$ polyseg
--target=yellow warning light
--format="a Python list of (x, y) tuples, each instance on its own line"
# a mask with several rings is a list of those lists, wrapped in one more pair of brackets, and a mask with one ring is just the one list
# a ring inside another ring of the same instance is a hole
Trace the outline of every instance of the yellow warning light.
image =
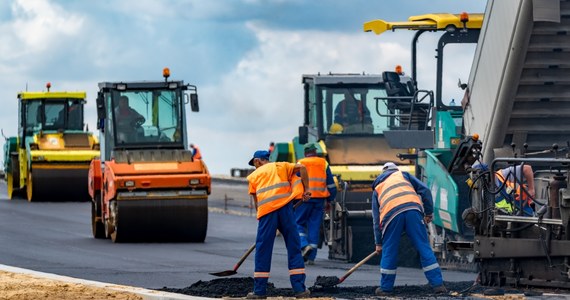
[(164, 68), (163, 71), (163, 78), (164, 76), (165, 80), (169, 78), (167, 77), (170, 77), (170, 72), (169, 68)]

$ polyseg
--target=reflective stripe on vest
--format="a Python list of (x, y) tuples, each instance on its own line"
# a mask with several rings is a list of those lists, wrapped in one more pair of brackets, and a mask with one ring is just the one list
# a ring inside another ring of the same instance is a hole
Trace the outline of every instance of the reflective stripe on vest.
[[(277, 163), (268, 163), (260, 167), (247, 177), (248, 181), (256, 187), (257, 208), (257, 217), (258, 219), (265, 215), (270, 213), (284, 206), (296, 197), (300, 197), (304, 191), (299, 177), (293, 174), (289, 174), (294, 167), (283, 164), (293, 165), (289, 163), (279, 162)], [(292, 184), (289, 181), (290, 177)]]
[[(501, 185), (505, 182), (505, 186), (507, 193), (507, 194), (511, 195), (511, 192), (515, 189), (515, 185), (513, 181), (509, 180), (506, 180), (504, 176), (503, 175), (501, 170), (499, 170), (495, 173), (497, 178)], [(516, 185), (516, 190), (514, 194), (514, 198), (516, 201), (520, 201), (522, 196), (523, 201), (526, 201), (529, 206), (532, 202), (532, 200), (528, 196), (526, 192), (522, 191), (521, 187), (521, 183)]]
[(318, 157), (306, 157), (298, 161), (306, 167), (309, 179), (309, 186), (308, 191), (311, 192), (311, 198), (326, 198), (330, 196), (330, 194), (327, 188), (327, 182), (326, 184), (327, 176), (326, 172), (327, 164), (325, 159)]
[(379, 196), (378, 197), (380, 216), (380, 226), (384, 218), (388, 212), (400, 205), (411, 202), (416, 203), (422, 206), (422, 202), (409, 181), (405, 179), (401, 171), (396, 171), (390, 175), (381, 183), (376, 186), (375, 190)]

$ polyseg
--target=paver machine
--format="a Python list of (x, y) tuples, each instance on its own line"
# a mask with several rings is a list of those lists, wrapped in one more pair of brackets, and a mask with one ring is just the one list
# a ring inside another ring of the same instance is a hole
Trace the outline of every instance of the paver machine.
[(8, 198), (12, 199), (16, 194), (21, 194), (31, 201), (45, 200), (50, 201), (86, 201), (90, 199), (87, 190), (87, 178), (90, 161), (99, 155), (99, 145), (98, 138), (93, 134), (89, 132), (84, 122), (84, 108), (86, 92), (49, 91), (52, 85), (48, 82), (46, 92), (19, 92), (18, 97), (18, 136), (8, 137), (4, 146), (4, 170), (7, 183)]
[(169, 241), (204, 242), (207, 233), (208, 211), (207, 198), (211, 191), (211, 177), (203, 160), (193, 158), (188, 148), (186, 121), (186, 104), (190, 104), (192, 111), (198, 112), (197, 88), (182, 81), (168, 80), (170, 72), (166, 67), (163, 72), (164, 81), (100, 82), (97, 100), (98, 126), (100, 131), (101, 148), (100, 159), (92, 160), (89, 172), (89, 193), (92, 198), (92, 230), (94, 238), (111, 238), (113, 242), (134, 241)]
[[(364, 31), (380, 34), (397, 30), (411, 30), (415, 32), (412, 42), (412, 77), (411, 81), (413, 86), (419, 86), (417, 78), (418, 52), (418, 41), (423, 34), (435, 34), (439, 36), (436, 52), (436, 78), (435, 101), (431, 123), (432, 138), (431, 145), (414, 145), (413, 139), (407, 138), (404, 131), (401, 139), (413, 142), (407, 146), (417, 149), (417, 177), (427, 184), (432, 191), (434, 202), (434, 220), (429, 224), (431, 244), (440, 264), (446, 268), (469, 270), (474, 270), (473, 254), (455, 251), (449, 246), (456, 246), (473, 240), (474, 231), (463, 223), (462, 212), (470, 206), (469, 186), (465, 183), (469, 176), (464, 166), (465, 161), (474, 162), (473, 153), (481, 150), (481, 143), (477, 137), (465, 136), (462, 128), (464, 114), (462, 105), (451, 105), (443, 99), (443, 83), (446, 76), (444, 69), (445, 47), (453, 44), (457, 46), (477, 44), (483, 20), (483, 14), (462, 14), (432, 14), (413, 16), (402, 22), (389, 22), (380, 19), (364, 23)], [(470, 66), (470, 61), (464, 65), (466, 69)], [(460, 85), (462, 89), (467, 85)]]
[[(336, 179), (339, 192), (330, 210), (326, 213), (322, 229), (322, 241), (329, 251), (328, 258), (350, 262), (360, 261), (374, 249), (371, 207), (372, 183), (381, 172), (382, 165), (389, 161), (397, 162), (403, 170), (415, 174), (415, 166), (407, 147), (403, 147), (396, 132), (405, 131), (413, 135), (416, 140), (423, 140), (426, 145), (431, 145), (433, 138), (430, 131), (426, 130), (433, 101), (432, 93), (417, 90), (410, 94), (394, 96), (411, 78), (397, 72), (385, 72), (381, 74), (306, 74), (302, 76), (304, 91), (304, 123), (299, 128), (299, 135), (289, 143), (276, 143), (275, 148), (269, 160), (295, 162), (304, 157), (303, 146), (309, 142), (318, 144), (318, 154), (326, 158)], [(352, 109), (357, 116), (350, 121), (343, 114), (351, 109), (349, 102), (345, 104), (346, 100), (359, 102)], [(378, 257), (368, 262), (378, 264)], [(400, 100), (405, 103), (395, 104)]]

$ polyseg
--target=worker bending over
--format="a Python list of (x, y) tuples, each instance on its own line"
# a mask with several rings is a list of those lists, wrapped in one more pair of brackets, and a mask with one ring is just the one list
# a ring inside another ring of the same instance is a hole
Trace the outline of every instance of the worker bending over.
[(336, 198), (337, 189), (332, 174), (327, 161), (323, 158), (317, 156), (317, 148), (315, 144), (310, 143), (305, 146), (304, 151), (305, 157), (297, 162), (306, 167), (309, 179), (309, 186), (308, 191), (311, 192), (311, 199), (302, 205), (295, 209), (295, 216), (298, 230), (303, 251), (303, 256), (308, 265), (313, 265), (316, 257), (320, 230), (324, 213), (325, 201), (329, 207), (331, 202)]
[(384, 296), (392, 294), (396, 275), (399, 245), (401, 236), (404, 230), (419, 253), (421, 265), (428, 282), (436, 293), (443, 293), (447, 292), (443, 282), (441, 270), (429, 243), (425, 224), (431, 222), (433, 218), (433, 202), (431, 193), (427, 186), (409, 173), (400, 171), (394, 163), (388, 162), (383, 167), (383, 173), (379, 175), (373, 184), (372, 205), (373, 222), (376, 251), (382, 253), (381, 264), (381, 276), (380, 287), (374, 292), (378, 296)]
[[(296, 198), (302, 198), (304, 202), (311, 198), (310, 192), (303, 192), (309, 186), (306, 168), (302, 165), (285, 162), (269, 162), (269, 151), (259, 150), (254, 153), (253, 158), (249, 161), (249, 165), (255, 166), (256, 170), (247, 177), (249, 184), (249, 192), (253, 197), (257, 213), (258, 224), (256, 242), (254, 282), (254, 292), (247, 294), (247, 299), (265, 299), (267, 294), (267, 285), (270, 274), (271, 261), (276, 231), (280, 231), (284, 239), (288, 255), (288, 264), (291, 284), (297, 298), (309, 297), (310, 293), (305, 286), (305, 271), (303, 258), (301, 252), (300, 242), (295, 223), (292, 200)], [(301, 177), (297, 176), (298, 172)]]

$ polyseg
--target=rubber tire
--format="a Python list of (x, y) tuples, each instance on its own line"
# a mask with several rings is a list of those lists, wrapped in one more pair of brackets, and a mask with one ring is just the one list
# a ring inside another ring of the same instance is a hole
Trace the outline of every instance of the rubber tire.
[[(114, 215), (113, 222), (109, 222), (109, 229), (112, 229), (112, 232), (109, 234), (111, 239), (113, 243), (117, 243), (122, 242), (122, 237), (119, 233), (118, 218), (119, 220), (119, 210), (117, 206), (114, 211), (116, 211)], [(110, 208), (109, 208), (110, 210), (113, 205), (113, 203), (109, 202)], [(119, 205), (115, 203), (114, 205)]]
[(14, 195), (13, 178), (13, 176), (11, 172), (10, 171), (6, 174), (7, 190), (7, 195), (8, 199), (12, 200)]
[(33, 194), (33, 182), (32, 173), (31, 169), (28, 173), (26, 183), (26, 195), (28, 202), (32, 202), (34, 201)]
[[(101, 207), (101, 198), (99, 194), (96, 194), (94, 199), (91, 202), (91, 224), (93, 237), (97, 239), (105, 239), (106, 237), (105, 228), (104, 224), (102, 220)], [(100, 217), (99, 221), (96, 221), (96, 217)]]

